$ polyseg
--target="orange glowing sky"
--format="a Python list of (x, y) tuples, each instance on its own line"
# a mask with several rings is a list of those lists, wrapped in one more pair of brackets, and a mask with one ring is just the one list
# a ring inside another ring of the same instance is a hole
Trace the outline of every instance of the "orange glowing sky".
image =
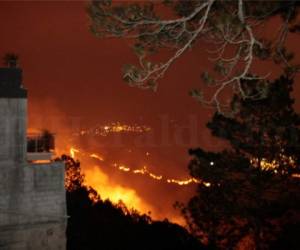
[[(105, 39), (99, 40), (92, 36), (88, 30), (89, 21), (85, 11), (86, 1), (2, 1), (0, 3), (0, 56), (7, 52), (15, 52), (20, 55), (20, 62), (24, 72), (24, 84), (29, 92), (29, 126), (34, 127), (37, 119), (48, 125), (53, 126), (57, 133), (62, 133), (61, 129), (66, 125), (55, 123), (56, 119), (68, 121), (69, 129), (77, 129), (83, 126), (120, 121), (126, 123), (142, 123), (150, 126), (156, 131), (165, 130), (162, 126), (162, 120), (166, 120), (171, 123), (183, 133), (180, 127), (188, 124), (191, 118), (197, 129), (196, 141), (182, 143), (178, 145), (170, 132), (170, 143), (166, 145), (155, 144), (160, 156), (159, 172), (170, 174), (187, 174), (187, 166), (189, 158), (187, 152), (188, 148), (197, 145), (213, 149), (218, 145), (217, 141), (210, 137), (205, 125), (213, 112), (201, 106), (188, 95), (189, 90), (201, 86), (200, 77), (202, 70), (208, 67), (206, 57), (201, 44), (187, 53), (174, 64), (160, 82), (158, 92), (145, 91), (129, 87), (123, 83), (121, 69), (123, 64), (130, 62), (135, 62), (136, 59), (130, 48), (130, 44), (127, 40)], [(159, 197), (159, 188), (143, 192), (145, 196), (152, 196), (155, 191)], [(296, 45), (297, 40), (291, 39), (290, 44), (296, 48), (299, 56), (300, 49)], [(295, 93), (300, 93), (300, 84), (296, 84)], [(169, 186), (163, 194), (173, 194)], [(144, 184), (134, 179), (134, 185), (139, 186)], [(296, 109), (300, 110), (299, 100), (296, 104)], [(46, 118), (50, 118), (54, 124), (50, 124)], [(172, 201), (172, 197), (167, 197), (168, 202)], [(148, 202), (155, 199), (155, 195)], [(156, 138), (162, 137), (160, 133)]]
[(85, 11), (87, 1), (2, 1), (0, 3), (0, 56), (9, 51), (17, 52), (21, 58), (21, 64), (24, 71), (24, 82), (29, 91), (30, 103), (40, 103), (46, 99), (50, 99), (64, 112), (68, 115), (81, 118), (92, 122), (121, 120), (126, 121), (141, 120), (154, 125), (160, 115), (168, 115), (170, 118), (185, 122), (188, 114), (196, 114), (200, 116), (201, 129), (209, 118), (209, 111), (199, 106), (193, 99), (188, 96), (188, 90), (200, 86), (200, 71), (206, 68), (206, 54), (202, 52), (201, 46), (187, 53), (174, 64), (161, 82), (158, 92), (144, 91), (135, 88), (131, 88), (122, 82), (121, 68), (124, 63), (135, 62), (135, 57), (132, 52), (127, 41), (110, 39), (97, 39), (90, 34), (88, 30), (89, 21)]
[[(171, 70), (163, 81), (158, 93), (131, 88), (122, 83), (121, 68), (125, 62), (133, 62), (135, 58), (126, 41), (116, 40), (97, 40), (88, 32), (88, 19), (84, 9), (87, 2), (75, 1), (66, 1), (21, 2), (13, 1), (9, 2), (1, 1), (1, 20), (0, 29), (2, 34), (0, 50), (1, 54), (7, 51), (16, 51), (21, 57), (21, 64), (24, 70), (24, 81), (30, 92), (30, 97), (39, 100), (51, 96), (62, 109), (75, 116), (87, 116), (95, 119), (112, 120), (130, 120), (142, 117), (147, 120), (151, 116), (156, 117), (160, 114), (168, 114), (175, 118), (179, 118), (186, 115), (186, 111), (197, 112), (199, 105), (188, 97), (188, 91), (192, 86), (196, 87), (199, 82), (200, 74), (197, 67), (193, 70), (189, 69), (191, 65), (199, 65), (202, 61), (200, 52), (194, 52), (184, 56), (189, 60), (181, 59)], [(80, 105), (75, 105), (79, 100), (84, 100), (84, 105), (81, 101)]]
[[(24, 72), (24, 83), (29, 92), (29, 111), (31, 116), (37, 114), (33, 111), (37, 105), (46, 115), (51, 116), (52, 112), (49, 103), (61, 112), (79, 124), (84, 123), (90, 124), (113, 121), (132, 122), (141, 122), (151, 126), (161, 127), (161, 117), (166, 117), (171, 121), (179, 122), (183, 126), (189, 122), (189, 115), (196, 115), (199, 129), (199, 143), (211, 145), (205, 124), (209, 117), (210, 111), (199, 106), (187, 93), (190, 89), (199, 85), (200, 74), (198, 65), (202, 65), (204, 55), (199, 49), (187, 54), (176, 63), (161, 82), (158, 92), (144, 91), (135, 88), (131, 88), (122, 82), (121, 68), (124, 63), (132, 62), (136, 59), (126, 41), (120, 40), (99, 40), (92, 36), (88, 30), (89, 21), (85, 11), (86, 1), (0, 1), (0, 29), (1, 33), (0, 46), (0, 56), (9, 51), (17, 52), (20, 56), (20, 62)], [(187, 153), (188, 144), (177, 148), (173, 160), (185, 170), (188, 159)]]

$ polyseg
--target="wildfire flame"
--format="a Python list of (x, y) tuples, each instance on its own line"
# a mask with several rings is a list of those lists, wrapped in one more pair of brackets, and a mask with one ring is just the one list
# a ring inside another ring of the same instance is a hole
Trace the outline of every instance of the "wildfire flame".
[(75, 153), (79, 153), (80, 151), (72, 147), (70, 149), (70, 154), (72, 158), (75, 158)]
[(104, 158), (98, 155), (93, 153), (94, 154), (90, 154), (90, 157), (93, 158), (94, 158), (100, 161), (104, 161)]
[[(147, 213), (151, 211), (151, 218), (163, 219), (167, 216), (170, 221), (183, 225), (185, 225), (185, 220), (179, 215), (172, 213), (161, 213), (161, 211), (145, 201), (134, 189), (122, 186), (118, 183), (114, 183), (114, 180), (109, 178), (107, 174), (102, 171), (101, 164), (105, 163), (104, 157), (95, 153), (89, 153), (74, 147), (70, 147), (70, 155), (74, 158), (78, 155), (83, 156), (84, 165), (90, 165), (87, 168), (83, 167), (83, 171), (86, 184), (96, 190), (100, 196), (101, 199), (108, 199), (117, 205), (121, 201), (130, 209), (135, 209), (140, 212)], [(174, 185), (183, 186), (201, 183), (206, 186), (210, 186), (210, 183), (203, 182), (195, 179), (196, 178), (190, 178), (181, 180), (177, 179), (168, 178), (162, 175), (155, 174), (149, 171), (146, 165), (138, 169), (129, 167), (124, 164), (112, 163), (114, 164), (109, 165), (118, 171), (125, 172), (128, 174), (139, 175), (144, 176), (158, 182)], [(89, 159), (98, 160), (99, 164), (95, 165), (95, 161), (87, 163), (85, 161)]]
[[(138, 174), (146, 176), (152, 179), (170, 184), (175, 184), (180, 186), (184, 186), (192, 184), (202, 184), (207, 187), (211, 187), (211, 183), (198, 180), (196, 178), (178, 179), (169, 178), (165, 177), (162, 175), (158, 175), (153, 173), (148, 170), (146, 166), (141, 167), (143, 168), (137, 169), (133, 169), (123, 164), (119, 164), (115, 163), (113, 165), (117, 170), (134, 174)], [(263, 169), (267, 170), (268, 169), (272, 169), (276, 174), (277, 172), (276, 168), (278, 168), (279, 164), (277, 161), (273, 160), (272, 162), (268, 162), (265, 158), (260, 161), (260, 167)], [(286, 161), (291, 165), (295, 167), (295, 161), (292, 157), (288, 157), (282, 154), (280, 154), (281, 159), (285, 160)], [(70, 153), (73, 158), (75, 157), (75, 153), (82, 153), (81, 151), (71, 146)], [(94, 153), (88, 155), (91, 157), (100, 161), (104, 161), (104, 158)], [(251, 160), (251, 162), (255, 167), (257, 164), (257, 158), (256, 160), (255, 158)], [(293, 174), (292, 176), (295, 178), (300, 178), (300, 174)], [(214, 164), (213, 162), (209, 163), (213, 166)]]
[[(134, 174), (138, 174), (147, 176), (147, 177), (158, 181), (162, 181), (169, 184), (175, 184), (181, 186), (183, 186), (193, 184), (198, 184), (202, 183), (206, 186), (210, 186), (210, 184), (205, 182), (200, 181), (194, 178), (180, 179), (176, 179), (164, 177), (163, 175), (158, 175), (153, 173), (148, 170), (146, 166), (141, 167), (143, 168), (137, 169), (133, 169), (123, 164), (119, 164), (115, 163), (111, 165), (117, 169), (117, 170)], [(81, 151), (71, 146), (70, 150), (70, 154), (73, 158), (75, 157), (75, 153), (82, 153)], [(94, 153), (90, 154), (86, 154), (90, 157), (101, 161), (104, 161), (103, 157), (101, 157), (98, 155)]]
[[(297, 167), (296, 162), (296, 160), (291, 156), (286, 156), (285, 154), (281, 153), (279, 155), (279, 160), (274, 159), (270, 161), (266, 160), (268, 159), (263, 158), (259, 160), (258, 158), (252, 158), (250, 161), (253, 166), (261, 168), (262, 170), (273, 171), (276, 175), (282, 163), (284, 163), (290, 167), (295, 169)], [(298, 174), (293, 174), (292, 177), (297, 177)]]
[(88, 184), (94, 188), (100, 195), (103, 200), (108, 199), (112, 202), (116, 204), (122, 201), (126, 206), (130, 206), (130, 208), (134, 208), (140, 211), (148, 211), (152, 210), (152, 207), (139, 197), (135, 190), (111, 182), (110, 178), (106, 174), (102, 172), (98, 166), (94, 166), (84, 170), (85, 178)]

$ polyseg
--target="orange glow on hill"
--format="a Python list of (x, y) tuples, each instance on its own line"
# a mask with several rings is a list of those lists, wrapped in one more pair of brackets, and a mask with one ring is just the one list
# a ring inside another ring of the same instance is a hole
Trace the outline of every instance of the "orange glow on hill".
[[(201, 183), (201, 182), (193, 178), (181, 179), (174, 179), (158, 174), (153, 173), (145, 166), (138, 169), (130, 167), (124, 164), (118, 163), (114, 163), (110, 164), (104, 160), (104, 157), (97, 153), (85, 152), (84, 150), (72, 147), (70, 149), (70, 155), (74, 158), (79, 159), (83, 167), (82, 169), (85, 176), (85, 185), (90, 186), (97, 191), (101, 199), (108, 199), (116, 204), (121, 201), (130, 209), (134, 209), (142, 213), (147, 213), (151, 212), (151, 217), (154, 219), (163, 219), (167, 217), (173, 222), (178, 224), (185, 225), (185, 220), (179, 214), (175, 216), (174, 212), (165, 213), (161, 213), (158, 209), (147, 202), (139, 195), (138, 190), (122, 185), (114, 180), (114, 178), (105, 173), (102, 169), (106, 167), (110, 167), (118, 171), (123, 172), (129, 175), (142, 176), (151, 180), (159, 182), (162, 184), (182, 186)], [(207, 183), (203, 183), (203, 185), (207, 185)], [(100, 161), (95, 163), (95, 160)]]
[[(143, 213), (147, 213), (153, 210), (152, 206), (146, 203), (137, 193), (134, 189), (120, 185), (116, 183), (105, 173), (101, 169), (101, 165), (96, 165), (91, 162), (85, 157), (80, 157), (80, 162), (85, 166), (89, 166), (83, 168), (83, 172), (85, 177), (85, 185), (89, 186), (96, 190), (102, 200), (108, 199), (115, 204), (119, 203), (121, 201), (130, 209), (135, 209)], [(78, 158), (78, 156), (83, 155), (87, 156), (92, 159), (96, 159), (102, 162), (105, 160), (100, 156), (94, 153), (88, 154), (84, 154), (81, 150), (71, 147), (70, 150), (70, 154), (72, 158)], [(119, 166), (120, 171), (126, 171), (126, 166)]]
[(152, 207), (144, 201), (139, 197), (135, 190), (113, 183), (110, 179), (106, 174), (102, 172), (98, 165), (89, 168), (84, 171), (86, 183), (97, 191), (102, 199), (108, 199), (116, 204), (120, 201), (124, 202), (125, 205), (130, 209), (134, 208), (142, 212), (147, 212), (152, 210)]

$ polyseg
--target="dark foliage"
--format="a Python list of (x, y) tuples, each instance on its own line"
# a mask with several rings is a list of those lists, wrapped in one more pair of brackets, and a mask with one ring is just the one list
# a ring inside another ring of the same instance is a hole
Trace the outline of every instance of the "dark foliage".
[[(139, 60), (139, 64), (126, 64), (123, 68), (123, 80), (130, 85), (145, 89), (157, 90), (158, 80), (163, 77), (171, 65), (189, 49), (194, 48), (197, 43), (201, 41), (202, 46), (206, 45), (207, 58), (212, 62), (211, 67), (201, 73), (204, 88), (191, 91), (191, 95), (203, 104), (212, 106), (225, 113), (231, 112), (226, 102), (221, 102), (222, 98), (217, 98), (224, 89), (230, 89), (229, 84), (234, 88), (234, 93), (238, 92), (245, 97), (252, 98), (244, 93), (240, 84), (240, 80), (248, 80), (247, 74), (255, 74), (252, 65), (268, 59), (282, 68), (283, 72), (289, 71), (294, 73), (299, 72), (299, 65), (295, 60), (294, 55), (286, 42), (290, 33), (299, 33), (299, 16), (300, 0), (276, 0), (272, 1), (258, 0), (210, 0), (197, 1), (175, 0), (149, 1), (129, 1), (91, 0), (87, 10), (90, 20), (90, 31), (97, 37), (111, 37), (132, 39), (134, 44), (133, 50)], [(207, 85), (214, 88), (215, 95), (213, 99), (205, 95)], [(153, 54), (162, 54), (164, 58), (168, 50), (173, 53), (166, 59), (153, 59)], [(279, 17), (281, 21), (277, 30), (274, 20)], [(273, 23), (272, 33), (263, 31)]]
[[(293, 80), (287, 77), (281, 77), (276, 80), (267, 84), (269, 94), (262, 100), (249, 99), (245, 100), (237, 96), (232, 100), (232, 105), (237, 105), (238, 113), (233, 117), (226, 117), (216, 114), (208, 125), (213, 135), (226, 140), (230, 143), (231, 147), (221, 152), (208, 152), (202, 149), (189, 150), (193, 158), (189, 165), (190, 173), (194, 177), (210, 183), (210, 187), (199, 185), (197, 193), (183, 209), (192, 229), (207, 243), (220, 249), (296, 249), (298, 241), (296, 235), (300, 225), (300, 180), (294, 175), (299, 174), (299, 147), (300, 143), (299, 116), (293, 109), (293, 100), (290, 95), (292, 90)], [(249, 91), (254, 94), (260, 82), (252, 82), (248, 87)]]
[[(266, 94), (265, 98), (256, 100), (252, 99), (245, 100), (240, 97), (235, 96), (232, 102), (232, 106), (239, 111), (233, 118), (223, 116), (216, 113), (211, 121), (207, 125), (214, 136), (224, 139), (230, 143), (235, 152), (243, 155), (248, 158), (253, 157), (260, 159), (265, 159), (269, 161), (275, 160), (280, 163), (280, 170), (285, 171), (298, 171), (300, 170), (291, 168), (287, 161), (281, 157), (283, 153), (286, 157), (293, 156), (299, 166), (300, 144), (300, 116), (294, 111), (293, 107), (294, 101), (290, 95), (293, 89), (293, 80), (285, 76), (281, 76), (280, 78), (271, 83), (252, 82), (244, 82), (245, 89), (253, 96), (259, 92), (261, 88), (266, 88)], [(260, 86), (265, 84), (265, 87)]]

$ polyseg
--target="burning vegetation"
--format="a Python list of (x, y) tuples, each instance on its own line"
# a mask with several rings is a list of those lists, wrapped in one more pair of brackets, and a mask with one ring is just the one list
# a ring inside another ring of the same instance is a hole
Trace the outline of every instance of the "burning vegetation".
[[(160, 189), (165, 187), (162, 185), (175, 185), (177, 189), (194, 184), (198, 184), (202, 183), (194, 178), (176, 179), (151, 172), (145, 165), (140, 168), (133, 168), (124, 164), (113, 162), (115, 163), (106, 162), (104, 156), (94, 153), (87, 152), (81, 149), (71, 147), (69, 152), (72, 158), (82, 160), (84, 164), (89, 166), (83, 166), (83, 172), (85, 176), (85, 185), (91, 186), (94, 189), (100, 194), (103, 199), (109, 199), (114, 204), (118, 204), (120, 201), (128, 207), (139, 211), (143, 213), (149, 213), (154, 218), (159, 219), (163, 219), (167, 217), (172, 221), (185, 226), (184, 218), (179, 215), (177, 215), (175, 210), (171, 205), (170, 208), (165, 208), (171, 212), (163, 213), (158, 211), (156, 206), (150, 203), (133, 188), (122, 185), (114, 180), (104, 171), (102, 166), (104, 165), (114, 171), (126, 174), (131, 179), (133, 177), (137, 178), (142, 177), (146, 180), (152, 181), (155, 186), (160, 185)], [(207, 186), (210, 184), (205, 182), (202, 184)], [(174, 204), (176, 200), (172, 200), (172, 204)]]
[(66, 165), (67, 206), (69, 218), (67, 232), (67, 250), (92, 250), (101, 248), (106, 249), (179, 249), (200, 250), (205, 248), (199, 241), (187, 232), (187, 230), (176, 224), (172, 224), (168, 220), (160, 221), (155, 221), (145, 214), (141, 214), (133, 209), (128, 209), (124, 203), (120, 201), (115, 205), (108, 200), (103, 200), (101, 196), (92, 188), (85, 185), (85, 177), (81, 172), (80, 163), (69, 156), (64, 155), (60, 158), (65, 161)]
[[(131, 168), (130, 167), (123, 164), (114, 163), (112, 166), (113, 167), (120, 171), (127, 172), (134, 174), (144, 175), (148, 177), (148, 178), (152, 178), (153, 180), (162, 181), (167, 183), (174, 184), (181, 186), (193, 184), (199, 184), (202, 182), (195, 178), (179, 179), (175, 179), (169, 178), (159, 174), (155, 174), (151, 172), (147, 169), (147, 166), (144, 166), (139, 169), (135, 169)], [(74, 159), (76, 153), (81, 153), (87, 155), (92, 158), (96, 159), (102, 162), (104, 162), (104, 158), (95, 153), (91, 153), (91, 154), (84, 153), (80, 150), (73, 147), (72, 146), (70, 150), (70, 154)], [(203, 184), (205, 185), (209, 185), (210, 184), (204, 182)]]

